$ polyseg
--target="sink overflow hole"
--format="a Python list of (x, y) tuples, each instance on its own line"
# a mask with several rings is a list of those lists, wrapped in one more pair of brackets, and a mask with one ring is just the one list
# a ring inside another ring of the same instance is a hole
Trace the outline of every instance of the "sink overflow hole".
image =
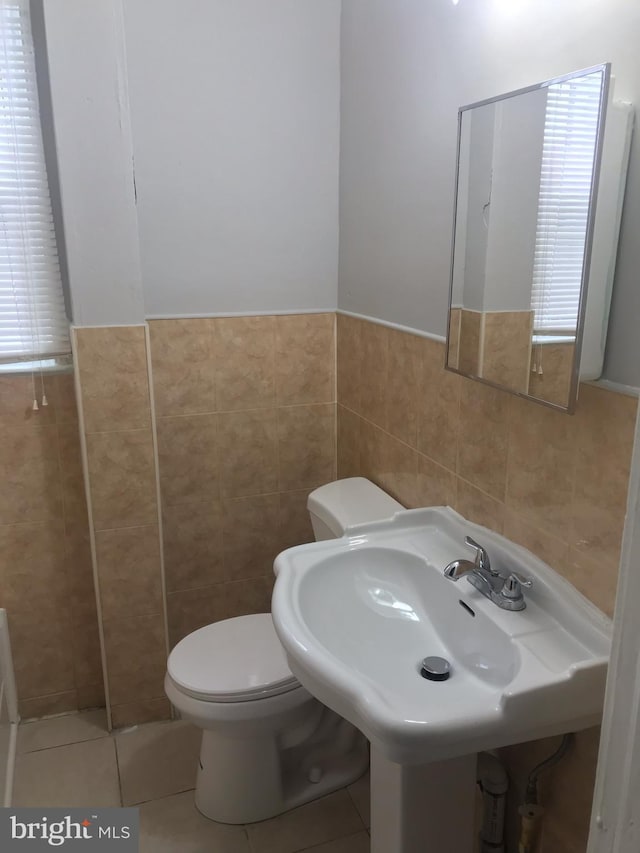
[(463, 601), (459, 599), (459, 603), (473, 618), (476, 615), (474, 610)]

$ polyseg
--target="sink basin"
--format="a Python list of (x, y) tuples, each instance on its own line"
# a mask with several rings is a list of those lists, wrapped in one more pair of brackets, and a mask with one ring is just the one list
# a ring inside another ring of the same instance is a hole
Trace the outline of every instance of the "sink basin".
[[(291, 548), (279, 555), (274, 566), (278, 575), (272, 609), (275, 626), (294, 674), (313, 695), (361, 729), (385, 758), (402, 765), (441, 761), (500, 746), (592, 726), (600, 721), (610, 643), (610, 620), (551, 569), (528, 552), (495, 533), (467, 521), (448, 507), (399, 512), (392, 520), (350, 528), (343, 538)], [(463, 579), (456, 583), (444, 577), (443, 568), (452, 560), (469, 555), (464, 536), (471, 535), (488, 550), (493, 567), (501, 571), (514, 570), (533, 579), (533, 588), (526, 591), (526, 609), (518, 612), (503, 611)], [(428, 656), (440, 656), (450, 663), (450, 677), (445, 681), (428, 681), (420, 673), (422, 659)]]
[[(476, 678), (488, 685), (505, 685), (511, 681), (519, 665), (519, 655), (509, 636), (482, 613), (474, 614), (460, 606), (458, 595), (430, 569), (424, 558), (408, 551), (376, 546), (364, 545), (328, 557), (317, 564), (317, 570), (302, 575), (298, 592), (300, 611), (306, 614), (306, 627), (327, 652), (367, 679), (368, 686), (391, 705), (402, 697), (419, 706), (424, 700), (428, 686), (415, 677), (425, 656), (434, 654), (455, 662), (456, 676), (446, 690), (433, 690), (442, 703), (460, 704), (468, 678)], [(419, 712), (419, 707), (406, 708), (413, 719)], [(359, 628), (354, 630), (354, 614)], [(337, 588), (341, 594), (334, 600)]]

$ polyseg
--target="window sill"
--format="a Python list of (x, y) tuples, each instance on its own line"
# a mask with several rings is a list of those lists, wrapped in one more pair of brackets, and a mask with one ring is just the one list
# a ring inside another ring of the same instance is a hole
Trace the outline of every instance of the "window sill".
[(8, 363), (0, 363), (0, 375), (15, 375), (35, 373), (50, 374), (73, 373), (73, 364), (71, 355), (68, 356), (61, 356), (29, 361), (19, 361)]
[(532, 338), (532, 344), (536, 346), (541, 345), (566, 344), (575, 344), (575, 337), (570, 335), (556, 335), (534, 334)]

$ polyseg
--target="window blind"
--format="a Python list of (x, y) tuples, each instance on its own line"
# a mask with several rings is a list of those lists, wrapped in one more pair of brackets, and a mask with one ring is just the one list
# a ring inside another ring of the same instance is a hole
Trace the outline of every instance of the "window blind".
[(601, 71), (548, 86), (541, 174), (539, 194), (532, 291), (532, 304), (535, 331), (575, 334), (577, 322), (596, 142), (602, 81)]
[(70, 352), (68, 324), (66, 317), (41, 132), (33, 43), (28, 0), (0, 0), (0, 362), (39, 359)]

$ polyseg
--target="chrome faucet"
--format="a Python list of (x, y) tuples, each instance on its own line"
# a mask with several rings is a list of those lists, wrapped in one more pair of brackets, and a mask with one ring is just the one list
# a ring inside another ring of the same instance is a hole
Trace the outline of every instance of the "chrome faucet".
[(464, 559), (454, 560), (445, 567), (444, 576), (456, 582), (465, 575), (468, 580), (476, 589), (502, 609), (517, 611), (525, 608), (526, 604), (522, 590), (532, 587), (532, 580), (513, 572), (504, 575), (492, 569), (489, 556), (485, 548), (466, 535), (465, 544), (476, 550), (475, 561)]

